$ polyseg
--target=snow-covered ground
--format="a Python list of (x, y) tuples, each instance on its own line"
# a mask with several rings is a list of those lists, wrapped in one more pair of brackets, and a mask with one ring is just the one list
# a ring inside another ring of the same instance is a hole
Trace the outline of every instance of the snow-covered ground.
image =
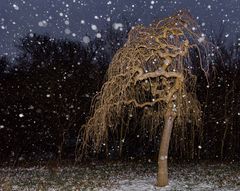
[(37, 190), (62, 191), (92, 190), (101, 191), (150, 191), (157, 190), (161, 191), (176, 190), (183, 190), (210, 191), (214, 190), (223, 191), (240, 191), (240, 164), (211, 164), (207, 163), (197, 164), (169, 164), (169, 174), (170, 182), (169, 186), (160, 189), (154, 186), (156, 177), (156, 163), (137, 163), (109, 163), (107, 164), (100, 164), (96, 165), (92, 164), (87, 166), (54, 168), (45, 167), (23, 168), (12, 169), (6, 168), (0, 168), (0, 180), (1, 190), (9, 188), (16, 191), (26, 190), (27, 191)]

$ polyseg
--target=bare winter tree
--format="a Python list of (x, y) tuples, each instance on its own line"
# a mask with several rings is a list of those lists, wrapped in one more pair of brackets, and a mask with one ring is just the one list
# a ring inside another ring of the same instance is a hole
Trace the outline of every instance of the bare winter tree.
[[(195, 48), (199, 51), (196, 57), (200, 58), (201, 68), (207, 73), (207, 66), (203, 66), (201, 59), (206, 58), (208, 54), (208, 45), (203, 34), (199, 30), (197, 25), (188, 12), (184, 11), (180, 11), (175, 15), (154, 23), (148, 27), (140, 26), (134, 27), (130, 32), (126, 43), (115, 55), (109, 67), (107, 74), (107, 79), (102, 88), (93, 101), (92, 106), (92, 115), (84, 127), (83, 143), (81, 148), (83, 153), (89, 145), (93, 145), (97, 152), (107, 141), (110, 133), (115, 135), (122, 140), (129, 126), (129, 121), (135, 119), (141, 115), (141, 120), (138, 120), (140, 124), (141, 128), (147, 129), (150, 133), (150, 137), (156, 136), (159, 128), (163, 126), (159, 153), (158, 164), (157, 186), (164, 186), (168, 184), (168, 172), (167, 163), (169, 143), (173, 126), (175, 126), (175, 134), (185, 130), (186, 125), (190, 120), (192, 125), (199, 125), (200, 119), (200, 105), (196, 97), (195, 92), (196, 76), (192, 74), (191, 68), (192, 64), (190, 57), (190, 51)], [(142, 111), (140, 115), (139, 111)]]

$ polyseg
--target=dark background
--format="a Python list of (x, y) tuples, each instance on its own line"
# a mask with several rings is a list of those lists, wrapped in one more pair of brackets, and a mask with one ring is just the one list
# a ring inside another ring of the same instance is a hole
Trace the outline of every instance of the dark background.
[[(199, 15), (199, 23), (208, 35), (210, 40), (219, 48), (221, 56), (217, 55), (213, 60), (214, 64), (209, 73), (210, 84), (207, 84), (206, 78), (196, 62), (193, 71), (198, 77), (197, 90), (197, 95), (202, 105), (202, 125), (199, 129), (189, 126), (186, 133), (180, 136), (173, 134), (170, 149), (170, 155), (175, 161), (180, 159), (187, 160), (227, 160), (234, 161), (240, 159), (240, 131), (239, 127), (240, 113), (240, 68), (240, 48), (238, 14), (237, 9), (239, 5), (239, 1), (230, 1), (224, 5), (224, 1), (200, 1), (199, 8), (197, 1), (176, 1), (165, 1), (152, 4), (154, 8), (149, 8), (152, 2), (136, 1), (112, 1), (111, 5), (107, 5), (107, 1), (89, 1), (85, 4), (82, 0), (74, 6), (73, 1), (66, 2), (60, 1), (44, 1), (45, 3), (38, 1), (26, 1), (15, 1), (20, 10), (14, 9), (12, 1), (1, 0), (0, 17), (4, 18), (3, 25), (8, 27), (0, 30), (2, 36), (1, 40), (0, 76), (0, 161), (4, 164), (18, 165), (30, 162), (42, 162), (52, 160), (75, 160), (75, 148), (77, 137), (89, 114), (91, 99), (101, 87), (108, 66), (115, 52), (123, 45), (132, 26), (139, 22), (138, 17), (142, 19), (144, 23), (148, 23), (153, 19), (168, 15), (180, 7), (189, 7), (195, 17)], [(130, 131), (125, 141), (123, 155), (119, 157), (119, 141), (111, 137), (108, 144), (110, 149), (97, 155), (92, 151), (84, 158), (88, 160), (105, 158), (116, 159), (134, 159), (145, 158), (156, 159), (159, 142), (159, 137), (153, 140), (148, 141), (148, 137), (138, 140), (139, 131)], [(59, 15), (60, 11), (68, 15), (70, 24), (68, 28), (72, 31), (68, 36), (65, 32), (66, 26), (63, 19)], [(52, 15), (53, 19), (47, 22), (47, 27), (39, 27), (38, 23)], [(115, 22), (124, 24), (123, 30), (113, 28), (112, 26)], [(134, 10), (123, 11), (130, 4), (134, 4)], [(91, 24), (96, 24), (100, 30), (96, 31), (91, 30)], [(90, 37), (90, 42), (86, 43), (81, 40), (86, 35)], [(226, 13), (229, 20), (221, 25)], [(104, 19), (94, 19), (95, 14), (99, 16), (103, 15)], [(159, 11), (163, 3), (166, 10)], [(101, 38), (95, 37), (96, 33), (101, 33)], [(111, 17), (112, 21), (106, 22), (107, 17)], [(66, 3), (69, 3), (69, 10), (66, 9)], [(11, 21), (16, 21), (16, 25), (12, 25)], [(81, 24), (81, 20), (85, 20), (85, 24)], [(210, 3), (212, 8), (207, 8)], [(33, 15), (39, 13), (38, 17)], [(115, 6), (116, 10), (111, 11)], [(194, 52), (191, 57), (194, 59)], [(203, 21), (206, 25), (202, 26)], [(75, 33), (76, 37), (71, 36)]]

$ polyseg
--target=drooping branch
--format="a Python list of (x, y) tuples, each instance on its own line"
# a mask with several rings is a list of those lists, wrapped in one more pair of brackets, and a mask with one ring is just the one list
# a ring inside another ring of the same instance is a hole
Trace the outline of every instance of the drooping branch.
[[(193, 47), (198, 47), (200, 59), (202, 55), (208, 54), (207, 44), (199, 39), (202, 35), (199, 31), (196, 23), (187, 12), (181, 11), (175, 15), (157, 22), (147, 27), (141, 26), (137, 26), (129, 32), (128, 39), (126, 43), (115, 55), (109, 67), (104, 85), (93, 101), (92, 112), (88, 121), (83, 127), (84, 132), (83, 139), (82, 150), (86, 150), (86, 146), (91, 143), (97, 151), (108, 138), (109, 130), (113, 133), (117, 132), (119, 128), (131, 128), (123, 125), (130, 123), (123, 123), (127, 110), (131, 111), (131, 120), (140, 121), (139, 126), (152, 129), (150, 131), (156, 133), (156, 128), (159, 128), (167, 111), (172, 112), (176, 117), (176, 121), (175, 126), (180, 126), (183, 131), (190, 118), (193, 124), (198, 124), (200, 117), (200, 105), (196, 99), (195, 90), (195, 76), (191, 74), (191, 64), (189, 52)], [(141, 114), (140, 119), (136, 120), (136, 116), (139, 115), (137, 108), (146, 108), (150, 107)]]

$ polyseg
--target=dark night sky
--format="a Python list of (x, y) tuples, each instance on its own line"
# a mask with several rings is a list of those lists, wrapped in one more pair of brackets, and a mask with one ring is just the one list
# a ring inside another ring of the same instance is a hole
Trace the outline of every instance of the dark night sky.
[(229, 42), (237, 36), (240, 32), (240, 0), (153, 0), (69, 0), (0, 0), (0, 55), (7, 54), (14, 56), (16, 52), (14, 46), (19, 38), (31, 32), (38, 33), (47, 33), (54, 37), (60, 37), (73, 39), (82, 41), (85, 34), (95, 35), (106, 26), (110, 19), (113, 22), (119, 22), (123, 14), (131, 21), (136, 20), (140, 23), (149, 24), (153, 19), (162, 18), (169, 15), (182, 8), (189, 9), (195, 18), (197, 18), (203, 29), (210, 31), (209, 29), (219, 30), (219, 26), (223, 23), (225, 27), (225, 37)]

